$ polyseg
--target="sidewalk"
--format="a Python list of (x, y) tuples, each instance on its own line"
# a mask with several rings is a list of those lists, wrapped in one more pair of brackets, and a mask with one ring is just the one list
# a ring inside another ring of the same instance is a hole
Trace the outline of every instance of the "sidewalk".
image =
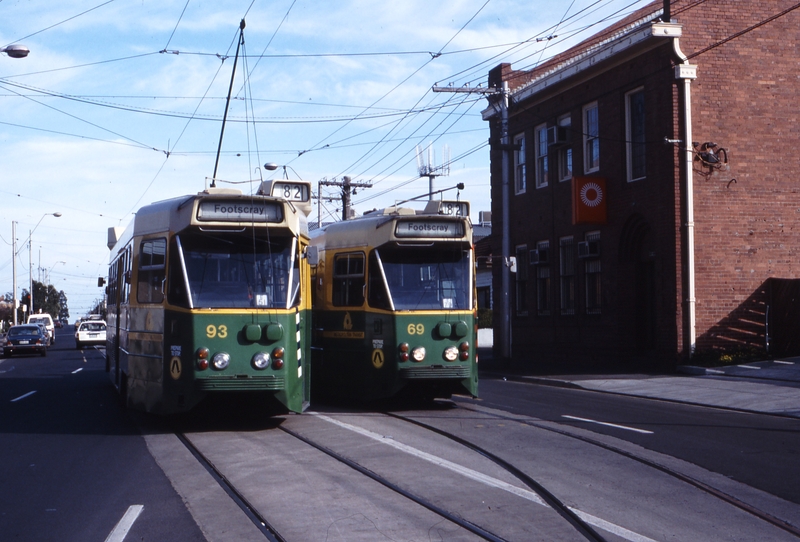
[(598, 374), (533, 376), (506, 373), (501, 369), (488, 371), (487, 375), (516, 379), (546, 385), (561, 386), (628, 395), (655, 398), (692, 404), (730, 408), (739, 410), (796, 417), (800, 418), (800, 357), (709, 369), (689, 366), (680, 366), (676, 375), (653, 375), (631, 374), (597, 375)]

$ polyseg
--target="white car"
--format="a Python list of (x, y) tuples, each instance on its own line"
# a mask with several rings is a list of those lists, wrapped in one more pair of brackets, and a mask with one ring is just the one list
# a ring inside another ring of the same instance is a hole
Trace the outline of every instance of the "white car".
[(55, 344), (55, 329), (53, 320), (50, 314), (44, 313), (40, 313), (31, 315), (28, 319), (28, 324), (42, 324), (45, 326), (49, 341), (51, 344)]
[(103, 321), (91, 320), (93, 321), (85, 321), (80, 323), (75, 333), (76, 348), (79, 349), (86, 345), (105, 345), (106, 341), (106, 323)]

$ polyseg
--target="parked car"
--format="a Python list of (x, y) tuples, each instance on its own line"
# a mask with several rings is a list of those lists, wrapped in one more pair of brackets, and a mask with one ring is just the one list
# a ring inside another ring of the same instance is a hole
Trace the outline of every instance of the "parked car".
[(76, 348), (79, 349), (86, 345), (96, 344), (99, 345), (105, 345), (106, 341), (106, 324), (104, 321), (92, 320), (90, 321), (85, 321), (80, 323), (75, 333)]
[(41, 323), (45, 325), (48, 332), (51, 343), (55, 344), (55, 328), (53, 320), (50, 314), (44, 313), (30, 315), (28, 319), (28, 324)]
[(24, 324), (10, 327), (3, 344), (3, 357), (10, 357), (15, 354), (26, 354), (37, 353), (43, 356), (47, 356), (47, 338), (39, 325), (35, 324)]

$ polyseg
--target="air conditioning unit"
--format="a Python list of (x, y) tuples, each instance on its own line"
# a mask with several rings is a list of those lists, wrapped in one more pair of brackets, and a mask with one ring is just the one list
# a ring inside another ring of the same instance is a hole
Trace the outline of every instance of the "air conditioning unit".
[(548, 251), (545, 249), (537, 250), (539, 249), (530, 250), (530, 265), (539, 265), (548, 263)]
[(566, 127), (560, 126), (552, 126), (547, 129), (547, 142), (548, 146), (560, 145), (568, 143), (567, 131)]
[(599, 258), (600, 254), (600, 241), (585, 241), (578, 243), (578, 257), (583, 259), (592, 258)]

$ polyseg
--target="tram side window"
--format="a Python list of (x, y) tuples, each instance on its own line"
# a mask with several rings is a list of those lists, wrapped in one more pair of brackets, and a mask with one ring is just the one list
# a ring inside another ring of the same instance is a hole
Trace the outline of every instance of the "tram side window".
[(166, 274), (166, 240), (162, 238), (142, 241), (140, 248), (137, 290), (137, 300), (141, 303), (161, 303), (164, 298), (162, 287)]
[(332, 287), (332, 302), (334, 306), (362, 306), (364, 302), (364, 288), (365, 284), (364, 271), (364, 253), (349, 253), (335, 256), (334, 263)]

